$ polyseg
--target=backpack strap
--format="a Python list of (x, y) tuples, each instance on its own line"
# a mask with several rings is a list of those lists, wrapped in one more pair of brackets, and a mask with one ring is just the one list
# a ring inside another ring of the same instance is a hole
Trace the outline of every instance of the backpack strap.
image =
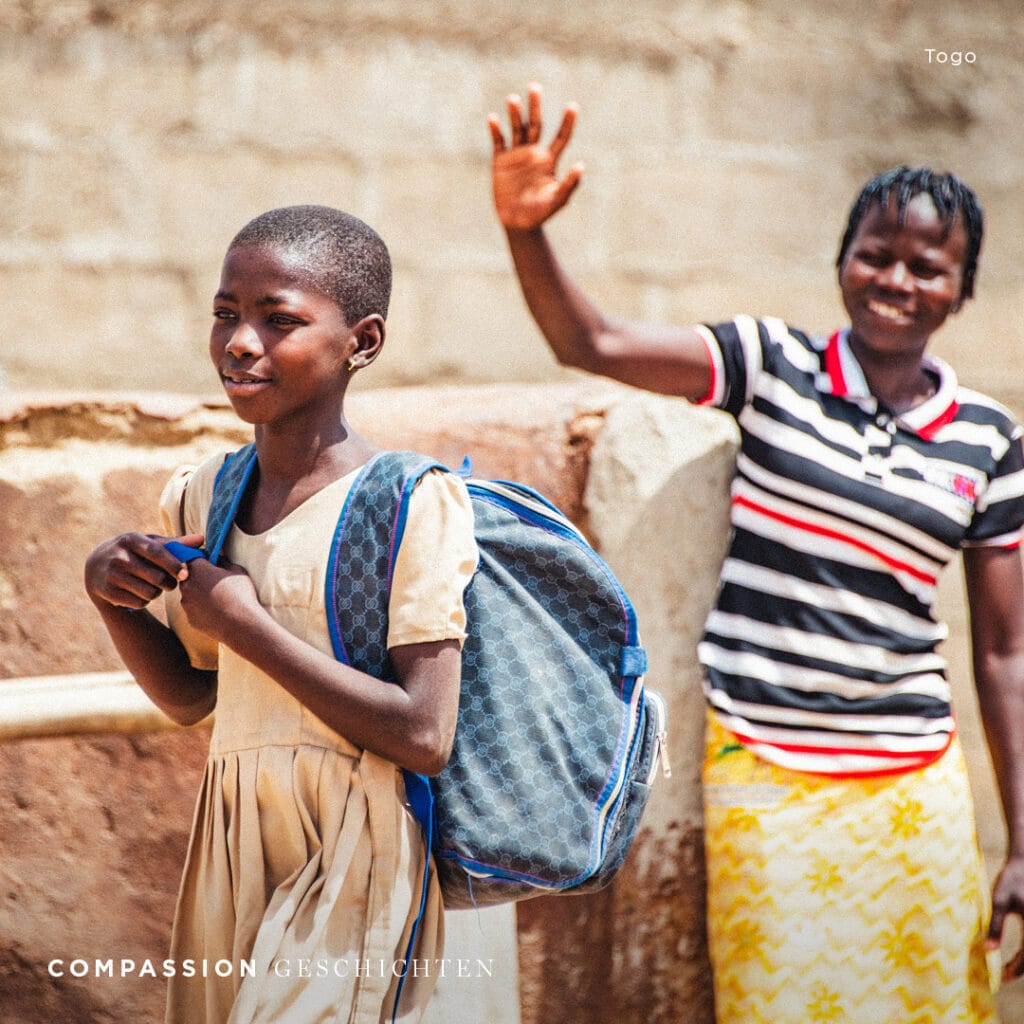
[[(257, 463), (255, 445), (251, 443), (226, 457), (215, 479), (211, 503), (207, 511), (205, 530), (205, 547), (201, 549), (188, 546), (173, 540), (166, 542), (164, 547), (183, 562), (187, 563), (197, 558), (206, 558), (213, 564), (217, 564), (224, 544)], [(187, 487), (181, 492), (180, 527), (184, 531), (184, 505)]]
[(223, 547), (257, 463), (255, 444), (249, 443), (237, 451), (227, 456), (216, 477), (210, 506), (208, 510), (205, 529), (205, 555), (212, 564), (217, 565)]
[[(433, 468), (445, 468), (428, 457), (412, 452), (386, 451), (373, 456), (362, 469), (346, 497), (332, 541), (325, 583), (325, 599), (331, 643), (336, 659), (383, 680), (393, 679), (393, 671), (387, 651), (388, 609), (394, 565), (405, 528), (410, 496), (417, 482)], [(429, 778), (403, 769), (407, 800), (424, 834), (425, 854), (420, 901), (405, 953), (406, 967), (398, 982), (391, 1020), (396, 1020), (407, 971), (426, 906), (434, 831), (434, 798)]]
[(406, 524), (409, 498), (417, 482), (433, 468), (445, 468), (434, 460), (414, 452), (385, 451), (373, 456), (364, 466), (350, 490), (341, 511), (332, 542), (325, 583), (325, 603), (333, 652), (338, 660), (386, 681), (394, 677), (387, 651), (388, 607), (393, 569)]

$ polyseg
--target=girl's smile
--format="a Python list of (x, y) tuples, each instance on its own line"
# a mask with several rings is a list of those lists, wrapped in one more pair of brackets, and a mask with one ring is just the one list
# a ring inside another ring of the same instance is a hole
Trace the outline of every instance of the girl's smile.
[(226, 393), (237, 413), (249, 423), (266, 424), (299, 414), (338, 420), (346, 383), (345, 362), (357, 345), (337, 301), (310, 286), (307, 279), (284, 250), (249, 244), (230, 250), (224, 262), (220, 285), (214, 300), (210, 353)]

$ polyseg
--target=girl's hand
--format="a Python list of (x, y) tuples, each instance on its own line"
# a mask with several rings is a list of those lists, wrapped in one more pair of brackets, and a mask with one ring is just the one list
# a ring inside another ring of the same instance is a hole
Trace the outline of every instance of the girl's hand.
[(529, 87), (526, 118), (524, 122), (520, 97), (513, 95), (507, 101), (510, 124), (510, 140), (507, 146), (498, 115), (491, 115), (488, 121), (494, 148), (492, 179), (495, 207), (499, 221), (508, 230), (531, 230), (536, 228), (564, 206), (577, 186), (583, 172), (582, 164), (575, 164), (560, 181), (557, 175), (557, 162), (571, 137), (577, 114), (575, 105), (567, 106), (560, 126), (549, 146), (540, 144), (542, 127), (541, 110), (541, 87), (535, 84)]
[(267, 614), (259, 602), (255, 586), (245, 570), (221, 558), (221, 566), (215, 566), (201, 557), (189, 563), (189, 575), (180, 585), (181, 606), (191, 626), (206, 634), (218, 642), (233, 648), (245, 642), (246, 628), (254, 618)]
[[(137, 533), (126, 533), (113, 538), (98, 546), (85, 561), (85, 583), (87, 592), (95, 604), (140, 610), (162, 593), (173, 589), (189, 575), (189, 568), (163, 546), (171, 538)], [(187, 535), (173, 539), (190, 546), (200, 546), (203, 542), (203, 535)]]

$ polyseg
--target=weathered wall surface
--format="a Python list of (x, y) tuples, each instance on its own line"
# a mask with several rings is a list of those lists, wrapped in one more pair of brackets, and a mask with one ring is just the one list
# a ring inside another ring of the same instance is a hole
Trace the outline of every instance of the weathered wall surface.
[[(345, 0), (224, 0), (0, 0), (0, 286), (10, 314), (0, 364), (13, 388), (152, 388), (204, 392), (214, 386), (204, 356), (209, 304), (224, 246), (241, 223), (268, 206), (311, 201), (340, 205), (374, 223), (393, 247), (397, 271), (389, 348), (373, 372), (376, 385), (429, 381), (549, 380), (556, 372), (523, 311), (489, 202), (487, 113), (534, 78), (547, 84), (551, 128), (564, 101), (579, 100), (582, 119), (568, 157), (589, 166), (582, 188), (553, 231), (570, 265), (610, 310), (670, 321), (772, 312), (809, 328), (830, 330), (841, 317), (830, 265), (849, 203), (866, 175), (903, 160), (953, 168), (977, 186), (990, 217), (978, 298), (937, 342), (971, 383), (1017, 404), (1024, 285), (1018, 246), (1024, 231), (1024, 135), (1017, 124), (1024, 87), (1024, 25), (1018, 0), (892, 2), (865, 7), (831, 0), (645, 0), (540, 6), (530, 0), (381, 0), (371, 5)], [(972, 63), (939, 62), (949, 53), (968, 53)]]
[[(51, 977), (50, 959), (163, 959), (207, 737), (202, 729), (158, 734), (18, 740), (0, 746), (0, 1023), (156, 1021), (164, 992), (160, 979)], [(657, 786), (644, 837), (616, 885), (594, 896), (536, 900), (523, 906), (519, 921), (519, 959), (496, 964), (496, 976), (517, 970), (523, 1023), (584, 1019), (600, 1024), (678, 1021), (682, 1006), (694, 1009), (694, 1024), (710, 1021), (710, 998), (703, 937), (700, 826), (696, 797), (697, 747), (689, 740), (702, 715), (692, 656), (697, 626), (716, 583), (715, 538), (720, 549), (731, 448), (715, 435), (719, 417), (679, 407), (689, 416), (681, 431), (707, 459), (707, 480), (664, 505), (673, 523), (696, 507), (707, 513), (707, 538), (692, 534), (690, 543), (703, 545), (704, 570), (666, 608), (660, 586), (638, 595), (638, 613), (651, 624), (652, 683), (667, 694), (676, 723), (671, 739), (675, 774)], [(84, 557), (100, 539), (130, 527), (155, 528), (154, 506), (160, 489), (175, 465), (243, 441), (245, 433), (227, 409), (184, 400), (139, 396), (61, 404), (41, 399), (0, 402), (0, 688), (4, 677), (112, 669), (120, 664), (80, 584)], [(351, 421), (381, 445), (417, 447), (456, 465), (468, 451), (479, 474), (523, 480), (549, 496), (579, 522), (612, 537), (607, 524), (617, 517), (620, 532), (649, 509), (650, 494), (622, 474), (623, 447), (598, 443), (617, 407), (637, 399), (627, 388), (593, 385), (370, 391), (351, 400)], [(587, 487), (594, 458), (620, 494), (638, 492), (629, 514), (616, 516), (614, 502)], [(455, 1018), (452, 1024), (497, 1024), (479, 1007), (480, 1015)], [(473, 942), (475, 914), (464, 911), (463, 931)], [(618, 552), (633, 565), (648, 544)], [(634, 474), (648, 480), (650, 469), (628, 456)], [(666, 630), (672, 618), (691, 625)]]
[[(6, 527), (0, 534), (0, 677), (103, 669), (117, 663), (100, 623), (90, 615), (80, 586), (82, 558), (93, 546), (89, 539), (108, 537), (127, 528), (157, 528), (153, 488), (178, 465), (251, 439), (251, 430), (235, 418), (222, 400), (209, 403), (177, 396), (121, 396), (98, 399), (59, 399), (22, 394), (0, 396), (0, 516)], [(490, 392), (456, 391), (450, 399), (442, 389), (407, 388), (386, 397), (372, 391), (347, 403), (357, 423), (382, 446), (406, 446), (428, 451), (457, 466), (468, 449), (494, 475), (544, 481), (552, 499), (577, 519), (582, 513), (582, 483), (586, 470), (587, 430), (595, 429), (600, 417), (571, 413), (573, 399), (563, 399), (564, 390), (539, 386), (506, 391), (504, 402), (494, 403)], [(552, 436), (545, 425), (568, 418), (568, 439)], [(601, 394), (608, 387), (595, 383), (577, 394)]]

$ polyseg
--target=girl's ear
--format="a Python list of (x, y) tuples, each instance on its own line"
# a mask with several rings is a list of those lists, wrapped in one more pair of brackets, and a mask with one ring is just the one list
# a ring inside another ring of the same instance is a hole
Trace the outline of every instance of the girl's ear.
[(379, 314), (371, 314), (359, 321), (351, 330), (350, 350), (347, 365), (349, 372), (365, 367), (374, 361), (380, 353), (384, 343), (386, 332), (385, 322)]

